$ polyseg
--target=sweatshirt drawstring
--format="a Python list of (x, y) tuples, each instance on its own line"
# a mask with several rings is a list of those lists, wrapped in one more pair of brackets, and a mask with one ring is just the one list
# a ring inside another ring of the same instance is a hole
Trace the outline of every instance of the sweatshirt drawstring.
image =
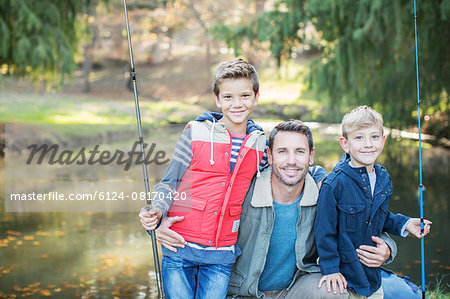
[(210, 139), (211, 151), (210, 155), (211, 155), (210, 161), (210, 165), (214, 165), (215, 163), (214, 159), (213, 158), (213, 134), (215, 123), (215, 118), (213, 118), (212, 129), (211, 128)]
[(256, 145), (256, 150), (257, 162), (256, 167), (257, 165), (257, 177), (260, 177), (259, 160), (259, 136), (257, 136)]

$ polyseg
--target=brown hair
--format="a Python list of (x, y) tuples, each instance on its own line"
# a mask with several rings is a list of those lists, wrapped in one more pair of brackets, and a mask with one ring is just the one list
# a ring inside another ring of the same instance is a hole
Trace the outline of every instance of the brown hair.
[(295, 132), (304, 134), (307, 138), (310, 152), (312, 152), (314, 146), (313, 145), (313, 140), (312, 133), (309, 127), (299, 120), (288, 120), (290, 121), (285, 121), (278, 124), (271, 132), (269, 136), (269, 147), (271, 151), (273, 150), (273, 146), (275, 137), (279, 131), (291, 132)]
[(249, 63), (245, 61), (241, 58), (236, 58), (231, 60), (223, 62), (218, 66), (214, 73), (213, 80), (213, 90), (215, 95), (219, 97), (219, 85), (226, 79), (231, 79), (246, 78), (251, 80), (253, 85), (253, 90), (256, 96), (259, 90), (259, 83), (257, 74), (255, 68)]

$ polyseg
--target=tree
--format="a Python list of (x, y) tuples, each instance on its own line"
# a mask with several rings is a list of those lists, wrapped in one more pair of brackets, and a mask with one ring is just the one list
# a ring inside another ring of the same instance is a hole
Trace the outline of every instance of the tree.
[(77, 14), (82, 11), (85, 5), (89, 5), (90, 1), (67, 0), (63, 1), (53, 0), (26, 1), (22, 0), (2, 0), (0, 4), (0, 64), (6, 65), (6, 74), (30, 77), (35, 82), (62, 82), (65, 75), (72, 73), (75, 67), (73, 57), (77, 47), (78, 38), (76, 31)]
[(86, 10), (82, 17), (84, 22), (82, 23), (86, 26), (82, 26), (86, 41), (82, 41), (83, 53), (84, 59), (82, 67), (84, 85), (83, 83), (83, 92), (90, 92), (90, 87), (89, 76), (92, 70), (94, 57), (93, 55), (93, 51), (96, 45), (99, 35), (99, 31), (98, 24), (94, 21), (96, 16), (95, 7), (96, 3), (92, 2), (85, 8)]
[[(236, 26), (229, 26), (222, 24), (216, 24), (213, 32), (217, 38), (225, 40), (230, 48), (234, 48), (236, 57), (239, 55), (239, 51), (245, 40), (249, 40), (252, 46), (267, 44), (266, 48), (271, 52), (272, 56), (276, 59), (279, 68), (283, 61), (290, 59), (293, 48), (302, 40), (302, 36), (299, 32), (300, 28), (304, 25), (302, 20), (305, 19), (304, 1), (298, 0), (296, 1), (277, 1), (274, 6), (273, 10), (267, 11), (257, 14), (249, 21), (245, 21), (241, 24)], [(260, 3), (256, 3), (257, 10)]]
[[(244, 15), (247, 15), (247, 8), (248, 4), (244, 2), (235, 0), (203, 0), (199, 1), (189, 0), (181, 0), (181, 2), (187, 10), (187, 17), (194, 21), (194, 25), (198, 26), (203, 36), (203, 43), (205, 47), (206, 73), (208, 74), (208, 78), (212, 78), (211, 67), (212, 63), (212, 59), (211, 49), (212, 45), (211, 38), (211, 32), (215, 23), (226, 23), (228, 19), (239, 16), (234, 15), (237, 11)], [(211, 84), (208, 83), (207, 90), (211, 90)]]
[[(373, 106), (381, 112), (389, 125), (397, 127), (404, 127), (417, 122), (417, 108), (415, 76), (414, 24), (413, 1), (396, 1), (378, 0), (357, 2), (348, 0), (332, 1), (310, 0), (308, 6), (310, 17), (317, 30), (322, 33), (323, 44), (322, 55), (313, 68), (311, 84), (318, 90), (326, 90), (332, 100), (331, 104), (335, 106), (341, 105), (345, 107), (366, 104)], [(418, 31), (420, 86), (422, 105), (430, 133), (448, 137), (450, 107), (448, 93), (450, 78), (450, 53), (447, 49), (450, 38), (450, 1), (445, 0), (437, 1), (420, 1), (418, 8)]]
[[(390, 1), (386, 0), (357, 1), (347, 0), (334, 1), (312, 0), (277, 0), (273, 9), (256, 16), (252, 20), (236, 26), (218, 26), (215, 35), (226, 41), (231, 48), (240, 49), (243, 40), (248, 39), (252, 42), (268, 43), (270, 52), (279, 65), (286, 59), (290, 59), (293, 48), (299, 43), (305, 42), (304, 32), (312, 24), (321, 37), (319, 42), (313, 45), (319, 49), (321, 54), (312, 66), (310, 81), (312, 88), (320, 95), (326, 94), (330, 101), (330, 107), (336, 111), (333, 121), (337, 121), (348, 108), (363, 104), (372, 105), (383, 114), (386, 122), (389, 126), (404, 127), (416, 123), (417, 109), (415, 78), (414, 26), (413, 0)], [(450, 36), (450, 0), (437, 0), (433, 1), (420, 1), (418, 9), (421, 100), (429, 133), (448, 137), (450, 112), (448, 90), (450, 79), (450, 52), (447, 47)]]

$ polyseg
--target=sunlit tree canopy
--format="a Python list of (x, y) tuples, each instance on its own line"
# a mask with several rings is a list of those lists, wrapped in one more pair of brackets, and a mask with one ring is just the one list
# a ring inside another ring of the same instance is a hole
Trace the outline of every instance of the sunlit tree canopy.
[[(338, 121), (344, 111), (350, 107), (362, 104), (372, 105), (383, 113), (387, 124), (400, 127), (410, 125), (416, 121), (417, 113), (414, 36), (414, 20), (413, 1), (399, 1), (377, 0), (365, 1), (281, 0), (275, 2), (272, 10), (263, 12), (251, 19), (234, 26), (217, 25), (214, 29), (216, 37), (226, 41), (239, 55), (246, 40), (253, 44), (266, 45), (280, 66), (287, 59), (291, 59), (293, 52), (302, 46), (317, 49), (320, 54), (311, 69), (310, 85), (321, 97), (328, 98), (331, 110), (335, 111), (336, 118), (329, 121)], [(418, 43), (420, 86), (422, 105), (430, 119), (427, 130), (431, 133), (448, 137), (448, 125), (450, 111), (448, 91), (450, 79), (450, 52), (447, 47), (450, 36), (450, 1), (446, 0), (418, 1)], [(311, 27), (316, 32), (319, 39), (308, 39), (307, 32)]]

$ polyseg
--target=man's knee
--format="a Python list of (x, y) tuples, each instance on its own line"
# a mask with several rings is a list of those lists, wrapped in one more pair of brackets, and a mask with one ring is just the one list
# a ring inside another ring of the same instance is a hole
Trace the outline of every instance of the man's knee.
[(331, 291), (329, 293), (324, 283), (319, 290), (319, 288), (317, 288), (317, 295), (314, 297), (311, 298), (322, 299), (348, 299), (349, 297), (347, 290), (344, 290), (344, 293), (342, 294), (338, 292), (339, 293), (335, 294)]
[(348, 299), (348, 294), (346, 290), (344, 294), (336, 294), (327, 291), (325, 284), (322, 285), (321, 288), (318, 288), (318, 283), (322, 276), (320, 273), (314, 273), (312, 274), (306, 274), (298, 278), (295, 283), (289, 291), (286, 297), (287, 298), (327, 299)]
[(317, 296), (313, 298), (322, 299), (348, 299), (349, 297), (347, 290), (344, 290), (344, 293), (342, 294), (338, 292), (339, 293), (335, 294), (331, 291), (329, 293), (324, 282), (320, 288), (317, 288), (318, 283), (322, 275), (319, 275), (316, 286), (317, 290)]

